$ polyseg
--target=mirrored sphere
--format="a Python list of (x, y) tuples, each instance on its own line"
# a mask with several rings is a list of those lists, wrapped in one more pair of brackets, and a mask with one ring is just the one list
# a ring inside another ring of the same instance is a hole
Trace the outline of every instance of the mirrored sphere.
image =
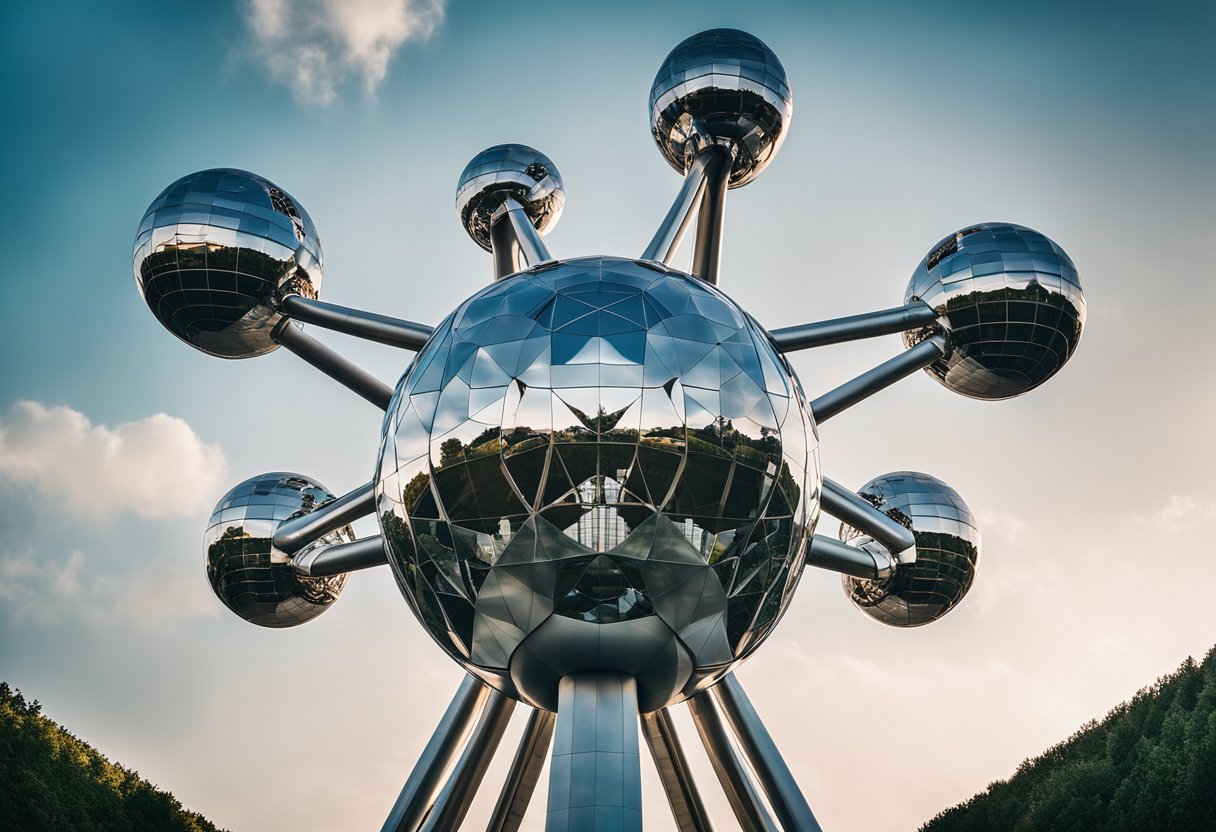
[[(905, 294), (905, 303), (920, 299), (938, 311), (940, 327), (948, 331), (952, 354), (927, 368), (927, 372), (951, 390), (976, 399), (997, 400), (1020, 395), (1040, 385), (1056, 373), (1074, 353), (1082, 333), (1086, 308), (1078, 272), (1068, 255), (1052, 240), (1029, 228), (1007, 223), (987, 223), (965, 228), (939, 242), (916, 268)], [(904, 342), (910, 347), (939, 331), (936, 325), (905, 333)]]
[[(256, 476), (236, 486), (219, 501), (210, 519), (204, 539), (208, 580), (217, 596), (232, 611), (251, 623), (274, 628), (292, 627), (307, 622), (328, 608), (337, 599), (347, 576), (309, 577), (298, 574), (288, 555), (273, 546), (272, 536), (285, 521), (312, 511), (333, 500), (335, 496), (313, 479), (292, 473), (278, 472)], [(353, 531), (348, 525), (324, 537), (304, 549), (353, 541)]]
[(140, 293), (157, 319), (174, 335), (205, 353), (225, 358), (248, 358), (269, 352), (277, 347), (270, 334), (282, 318), (277, 309), (278, 301), (289, 292), (316, 299), (322, 280), (322, 249), (314, 224), (302, 206), (291, 196), (266, 179), (246, 171), (212, 168), (186, 176), (169, 186), (150, 204), (139, 225), (133, 253), (134, 274)]
[(785, 137), (793, 114), (792, 96), (783, 66), (772, 51), (755, 36), (731, 29), (713, 29), (694, 35), (676, 46), (663, 62), (652, 85), (649, 101), (653, 137), (666, 160), (683, 175), (698, 151), (712, 142), (732, 147), (736, 153), (729, 184), (733, 188), (749, 183), (772, 161)]
[(620, 670), (636, 677), (643, 711), (676, 701), (719, 678), (767, 637), (791, 597), (818, 514), (820, 479), (816, 433), (797, 380), (765, 335), (729, 298), (704, 281), (654, 263), (604, 257), (551, 262), (494, 283), (465, 302), (441, 325), (399, 383), (385, 425), (376, 486), (380, 520), (399, 585), (421, 621), (445, 650), (472, 672), (507, 693), (542, 708), (556, 709), (558, 680), (568, 673), (595, 668)]
[[(905, 471), (883, 475), (872, 480), (859, 490), (859, 494), (915, 533), (917, 556), (914, 563), (899, 565), (891, 577), (876, 582), (842, 575), (845, 592), (854, 605), (876, 620), (896, 627), (915, 627), (939, 619), (959, 603), (973, 583), (980, 545), (980, 533), (975, 518), (959, 494), (943, 482), (926, 474)], [(853, 545), (866, 548), (883, 546), (864, 533), (842, 524), (839, 539)]]
[(456, 205), (462, 224), (471, 237), (484, 249), (491, 250), (490, 225), (495, 211), (511, 196), (521, 203), (539, 233), (545, 234), (558, 222), (564, 206), (564, 187), (558, 170), (550, 159), (535, 149), (522, 144), (504, 144), (489, 148), (476, 155), (461, 174), (457, 188)]

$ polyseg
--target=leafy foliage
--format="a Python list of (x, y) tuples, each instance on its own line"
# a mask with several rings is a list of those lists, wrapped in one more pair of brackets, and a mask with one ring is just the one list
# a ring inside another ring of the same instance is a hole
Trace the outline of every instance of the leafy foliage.
[(177, 799), (141, 778), (137, 773), (113, 762), (45, 716), (38, 701), (27, 702), (20, 692), (0, 681), (0, 829), (27, 832), (50, 830), (84, 829), (101, 832), (218, 832), (216, 827), (200, 815), (185, 810)]
[(1189, 657), (1175, 673), (1163, 677), (1111, 711), (1101, 722), (1091, 721), (1067, 739), (1033, 759), (1024, 761), (1010, 780), (994, 782), (970, 800), (942, 812), (923, 826), (921, 832), (1040, 832), (1080, 832), (1097, 829), (1106, 832), (1150, 832), (1160, 830), (1216, 830), (1216, 688), (1216, 646), (1199, 665)]

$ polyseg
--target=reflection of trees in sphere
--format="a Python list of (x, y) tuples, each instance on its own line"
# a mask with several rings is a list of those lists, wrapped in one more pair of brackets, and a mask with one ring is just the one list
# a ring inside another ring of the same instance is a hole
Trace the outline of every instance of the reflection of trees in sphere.
[[(897, 472), (875, 478), (860, 489), (859, 494), (915, 533), (917, 557), (914, 563), (900, 565), (891, 577), (876, 582), (842, 575), (845, 592), (857, 607), (880, 622), (899, 627), (919, 626), (941, 618), (963, 598), (974, 579), (980, 544), (980, 535), (975, 518), (959, 494), (943, 482), (929, 475), (913, 472)], [(846, 543), (865, 548), (882, 546), (864, 533), (842, 524), (839, 538)]]
[[(1082, 332), (1086, 307), (1077, 270), (1065, 251), (1042, 234), (1015, 224), (987, 223), (967, 228), (947, 237), (934, 247), (913, 273), (904, 301), (922, 300), (938, 312), (941, 325), (949, 332), (952, 353), (926, 370), (951, 390), (978, 399), (1005, 399), (1025, 393), (1052, 377), (1074, 353)], [(932, 335), (938, 327), (929, 327), (905, 333), (904, 342), (909, 347)]]
[(420, 619), (442, 646), (472, 672), (514, 696), (554, 710), (559, 678), (582, 669), (615, 669), (637, 676), (643, 711), (677, 700), (720, 676), (759, 645), (778, 619), (794, 589), (818, 512), (819, 474), (816, 434), (793, 374), (765, 336), (731, 300), (703, 281), (652, 263), (594, 257), (547, 264), (499, 281), (468, 300), (440, 326), (399, 384), (385, 426), (376, 487), (380, 518), (397, 580)]
[(254, 174), (232, 169), (213, 169), (191, 174), (170, 185), (150, 204), (139, 226), (132, 260), (139, 290), (157, 319), (176, 336), (206, 353), (226, 358), (244, 358), (263, 354), (278, 347), (269, 335), (281, 318), (277, 311), (277, 299), (291, 292), (315, 299), (322, 281), (322, 251), (315, 227), (302, 206), (281, 188)]
[(521, 203), (533, 224), (541, 234), (547, 233), (560, 219), (565, 199), (563, 183), (556, 167), (548, 157), (533, 148), (518, 144), (504, 144), (489, 148), (476, 155), (465, 168), (458, 181), (456, 205), (461, 221), (469, 235), (485, 250), (491, 250), (490, 225), (494, 213), (510, 196)]
[(667, 161), (683, 175), (696, 152), (709, 143), (727, 144), (736, 150), (729, 186), (738, 188), (754, 179), (773, 159), (785, 137), (792, 117), (792, 96), (783, 65), (766, 45), (750, 34), (732, 29), (713, 29), (692, 36), (675, 47), (662, 64), (653, 83), (649, 103), (654, 138)]
[[(301, 475), (281, 472), (261, 475), (245, 481), (226, 494), (217, 505), (211, 517), (204, 539), (208, 578), (215, 593), (226, 606), (246, 620), (259, 625), (276, 628), (295, 626), (316, 617), (336, 600), (347, 576), (309, 577), (298, 574), (288, 555), (273, 546), (272, 536), (285, 521), (312, 511), (335, 498), (319, 483)], [(355, 538), (348, 525), (315, 541), (309, 548), (347, 542)]]

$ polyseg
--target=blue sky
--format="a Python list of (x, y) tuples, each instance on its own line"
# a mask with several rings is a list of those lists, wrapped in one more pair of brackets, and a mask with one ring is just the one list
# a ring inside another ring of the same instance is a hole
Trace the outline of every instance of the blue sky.
[[(452, 205), (457, 174), (479, 149), (508, 140), (535, 145), (557, 162), (567, 185), (567, 212), (548, 240), (558, 255), (640, 253), (679, 184), (649, 139), (645, 99), (656, 68), (672, 45), (704, 27), (733, 26), (759, 35), (784, 62), (796, 99), (791, 134), (771, 168), (729, 200), (721, 286), (770, 328), (896, 304), (917, 261), (944, 234), (981, 220), (1009, 220), (1042, 230), (1070, 252), (1085, 282), (1090, 318), (1077, 356), (1055, 380), (1021, 400), (995, 404), (962, 400), (918, 374), (823, 429), (824, 472), (854, 487), (881, 472), (915, 468), (957, 487), (985, 523), (984, 564), (971, 597), (938, 625), (907, 633), (884, 629), (851, 610), (831, 575), (809, 575), (781, 628), (741, 673), (826, 825), (906, 830), (982, 786), (1216, 640), (1216, 612), (1197, 588), (1216, 578), (1213, 421), (1216, 401), (1209, 323), (1216, 299), (1212, 252), (1216, 242), (1216, 14), (1210, 4), (613, 3), (407, 4), (413, 17), (392, 16), (394, 1), (275, 3), (252, 4), (14, 3), (2, 15), (4, 285), (0, 335), (0, 672), (79, 734), (233, 830), (350, 828), (379, 822), (460, 676), (412, 620), (386, 573), (354, 576), (336, 609), (309, 626), (282, 633), (254, 630), (219, 607), (202, 576), (201, 532), (211, 505), (231, 485), (263, 470), (301, 470), (339, 492), (367, 480), (377, 447), (378, 412), (281, 351), (253, 361), (220, 361), (192, 351), (162, 330), (140, 301), (130, 271), (131, 240), (145, 205), (178, 176), (209, 166), (243, 167), (273, 179), (306, 205), (325, 245), (325, 299), (432, 323), (489, 280), (489, 258), (463, 235)], [(897, 337), (799, 355), (794, 363), (811, 397), (895, 353)], [(391, 383), (405, 366), (402, 353), (321, 334), (321, 338)], [(908, 764), (877, 809), (866, 793), (877, 746)], [(652, 778), (646, 786), (654, 829), (669, 823)], [(321, 702), (361, 703), (316, 717)], [(297, 776), (304, 758), (317, 780)]]

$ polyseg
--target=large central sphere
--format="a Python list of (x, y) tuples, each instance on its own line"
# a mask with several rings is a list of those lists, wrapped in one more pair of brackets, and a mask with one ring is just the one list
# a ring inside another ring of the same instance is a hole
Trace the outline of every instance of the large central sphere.
[(637, 677), (640, 707), (646, 712), (686, 697), (717, 680), (759, 645), (775, 625), (794, 590), (818, 515), (820, 482), (816, 432), (797, 379), (763, 332), (734, 302), (706, 282), (651, 262), (594, 257), (548, 263), (497, 282), (466, 301), (440, 326), (402, 378), (385, 419), (377, 482), (378, 511), (397, 582), (421, 621), (444, 649), (476, 676), (529, 704), (555, 711), (560, 677), (584, 669), (618, 670)]

